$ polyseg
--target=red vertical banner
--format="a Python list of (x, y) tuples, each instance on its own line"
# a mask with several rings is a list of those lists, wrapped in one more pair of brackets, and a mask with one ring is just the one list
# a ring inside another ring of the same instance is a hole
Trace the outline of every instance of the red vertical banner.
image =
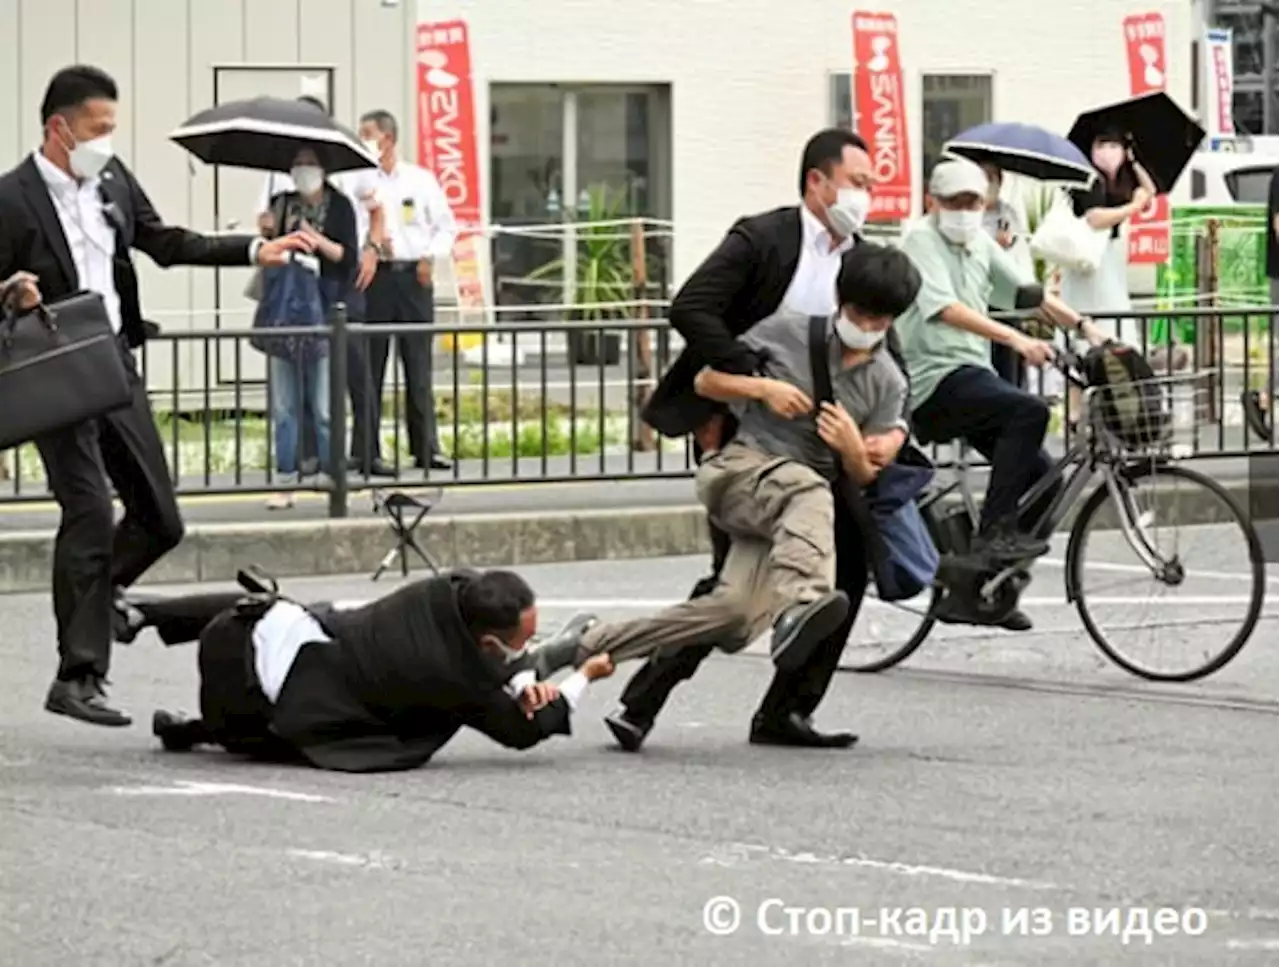
[[(1166, 57), (1166, 31), (1163, 15), (1158, 12), (1127, 16), (1123, 22), (1131, 96), (1137, 96), (1166, 89), (1167, 66)], [(1171, 244), (1171, 210), (1168, 196), (1160, 195), (1130, 221), (1128, 239), (1130, 264), (1159, 264), (1169, 260)]]
[(868, 221), (891, 221), (905, 219), (911, 215), (912, 179), (897, 19), (891, 14), (857, 11), (853, 14), (854, 84), (855, 130), (868, 144), (876, 180)]
[(469, 35), (465, 21), (419, 23), (416, 33), (418, 163), (435, 173), (460, 229), (454, 249), (454, 273), (461, 307), (483, 309), (485, 300), (476, 236), (483, 228), (475, 105)]

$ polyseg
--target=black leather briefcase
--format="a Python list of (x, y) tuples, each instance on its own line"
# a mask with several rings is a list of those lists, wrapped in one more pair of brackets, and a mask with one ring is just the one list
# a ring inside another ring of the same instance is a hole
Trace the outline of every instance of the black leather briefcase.
[(0, 323), (0, 451), (97, 418), (128, 405), (132, 397), (130, 378), (101, 294), (84, 292), (22, 314), (6, 312)]

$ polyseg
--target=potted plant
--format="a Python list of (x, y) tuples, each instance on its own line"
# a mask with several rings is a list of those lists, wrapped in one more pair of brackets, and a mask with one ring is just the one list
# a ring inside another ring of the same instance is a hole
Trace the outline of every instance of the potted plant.
[[(576, 241), (576, 267), (570, 316), (573, 321), (598, 321), (629, 318), (634, 312), (627, 305), (635, 296), (629, 236), (623, 225), (598, 223), (620, 221), (628, 217), (626, 192), (599, 182), (586, 188), (576, 216), (584, 225), (573, 229)], [(568, 340), (570, 361), (575, 365), (614, 365), (620, 360), (621, 338), (619, 332), (605, 332), (602, 346), (600, 333), (589, 331), (570, 331)], [(529, 273), (524, 279), (531, 282), (565, 278), (566, 260), (562, 257), (548, 262)]]

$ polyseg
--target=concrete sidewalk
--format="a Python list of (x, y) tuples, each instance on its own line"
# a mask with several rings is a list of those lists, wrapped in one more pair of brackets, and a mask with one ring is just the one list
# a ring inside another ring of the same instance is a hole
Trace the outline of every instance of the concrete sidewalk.
[[(607, 559), (644, 558), (704, 553), (708, 548), (705, 512), (696, 503), (690, 479), (511, 485), (448, 489), (439, 507), (418, 527), (418, 539), (441, 565), (496, 566)], [(266, 511), (260, 496), (198, 497), (183, 502), (189, 529), (183, 544), (147, 575), (148, 583), (230, 580), (245, 563), (254, 563), (279, 576), (322, 575), (372, 571), (395, 543), (386, 521), (374, 515), (368, 497), (354, 496), (350, 518), (328, 520), (326, 496), (316, 493), (286, 513)], [(0, 591), (46, 590), (50, 581), (56, 508), (9, 506), (0, 513)], [(1222, 482), (1243, 508), (1248, 506), (1247, 464), (1238, 459), (1196, 461), (1196, 468)], [(1209, 508), (1196, 505), (1178, 490), (1179, 522), (1203, 521)], [(410, 567), (423, 567), (415, 558)]]

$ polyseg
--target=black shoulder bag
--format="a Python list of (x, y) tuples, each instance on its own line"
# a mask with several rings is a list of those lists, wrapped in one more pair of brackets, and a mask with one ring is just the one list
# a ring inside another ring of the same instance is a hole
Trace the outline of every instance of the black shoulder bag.
[[(858, 528), (868, 560), (874, 568), (876, 561), (885, 558), (886, 550), (871, 512), (870, 505), (861, 487), (844, 472), (840, 455), (833, 452), (835, 468), (832, 483), (833, 497), (848, 510)], [(829, 319), (815, 315), (809, 319), (809, 336), (808, 341), (815, 407), (835, 401), (829, 362)]]

